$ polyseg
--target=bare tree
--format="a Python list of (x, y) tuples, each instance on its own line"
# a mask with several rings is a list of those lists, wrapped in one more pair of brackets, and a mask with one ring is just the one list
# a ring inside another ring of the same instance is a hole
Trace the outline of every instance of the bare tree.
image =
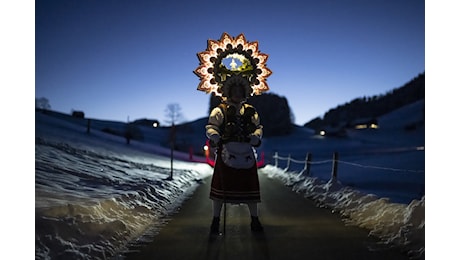
[(172, 104), (168, 104), (166, 109), (165, 112), (166, 119), (165, 122), (170, 125), (173, 126), (177, 123), (184, 119), (182, 114), (180, 105), (176, 103), (170, 103)]
[(35, 101), (35, 108), (46, 110), (50, 110), (51, 109), (51, 105), (49, 104), (49, 100), (47, 98), (43, 97), (39, 98), (36, 98)]
[(181, 109), (180, 105), (176, 103), (172, 103), (167, 105), (166, 111), (166, 123), (171, 125), (170, 141), (171, 155), (171, 171), (168, 180), (172, 180), (173, 176), (173, 160), (174, 156), (173, 153), (175, 145), (175, 141), (176, 129), (175, 125), (178, 121), (182, 120), (183, 115), (182, 117)]

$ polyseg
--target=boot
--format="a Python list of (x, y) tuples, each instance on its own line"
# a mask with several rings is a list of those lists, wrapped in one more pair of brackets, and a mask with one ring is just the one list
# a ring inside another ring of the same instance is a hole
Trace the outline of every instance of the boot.
[(258, 217), (251, 216), (251, 230), (255, 232), (259, 232), (263, 231), (263, 227), (260, 222), (258, 218)]
[(219, 217), (213, 217), (212, 223), (210, 228), (210, 232), (213, 234), (217, 234), (219, 233), (220, 219)]

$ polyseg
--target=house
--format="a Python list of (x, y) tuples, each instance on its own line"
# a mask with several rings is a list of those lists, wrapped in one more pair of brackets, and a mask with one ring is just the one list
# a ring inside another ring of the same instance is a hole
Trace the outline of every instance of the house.
[(147, 119), (143, 118), (145, 119), (139, 119), (132, 122), (133, 124), (145, 126), (149, 127), (153, 127), (155, 128), (160, 126), (160, 122), (158, 120), (152, 119)]
[(80, 118), (84, 118), (84, 112), (82, 111), (72, 111), (72, 117)]
[(352, 121), (348, 124), (349, 126), (349, 128), (358, 129), (377, 129), (378, 127), (378, 120), (375, 118), (359, 118)]

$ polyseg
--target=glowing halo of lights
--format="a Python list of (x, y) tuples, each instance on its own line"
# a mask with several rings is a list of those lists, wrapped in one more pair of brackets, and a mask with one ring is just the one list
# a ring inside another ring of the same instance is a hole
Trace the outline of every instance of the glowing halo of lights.
[[(250, 95), (259, 95), (269, 90), (266, 80), (272, 73), (270, 69), (266, 67), (266, 62), (268, 58), (267, 54), (261, 53), (258, 49), (258, 42), (247, 42), (243, 32), (234, 38), (224, 31), (219, 41), (209, 39), (207, 42), (207, 50), (197, 53), (200, 64), (193, 72), (200, 78), (200, 82), (196, 90), (207, 92), (206, 94), (213, 93), (217, 96), (227, 96), (222, 89), (227, 79), (235, 75), (238, 75), (247, 79), (251, 88)], [(225, 63), (231, 60), (230, 69)]]

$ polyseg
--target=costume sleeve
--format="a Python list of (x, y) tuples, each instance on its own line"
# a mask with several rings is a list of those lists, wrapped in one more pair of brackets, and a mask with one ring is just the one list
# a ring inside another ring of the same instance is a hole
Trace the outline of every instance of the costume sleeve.
[(224, 120), (224, 116), (222, 111), (219, 107), (215, 107), (211, 112), (208, 121), (207, 125), (205, 126), (206, 130), (206, 136), (211, 139), (216, 138), (216, 134), (219, 139), (221, 135), (220, 130), (220, 126), (223, 124)]

